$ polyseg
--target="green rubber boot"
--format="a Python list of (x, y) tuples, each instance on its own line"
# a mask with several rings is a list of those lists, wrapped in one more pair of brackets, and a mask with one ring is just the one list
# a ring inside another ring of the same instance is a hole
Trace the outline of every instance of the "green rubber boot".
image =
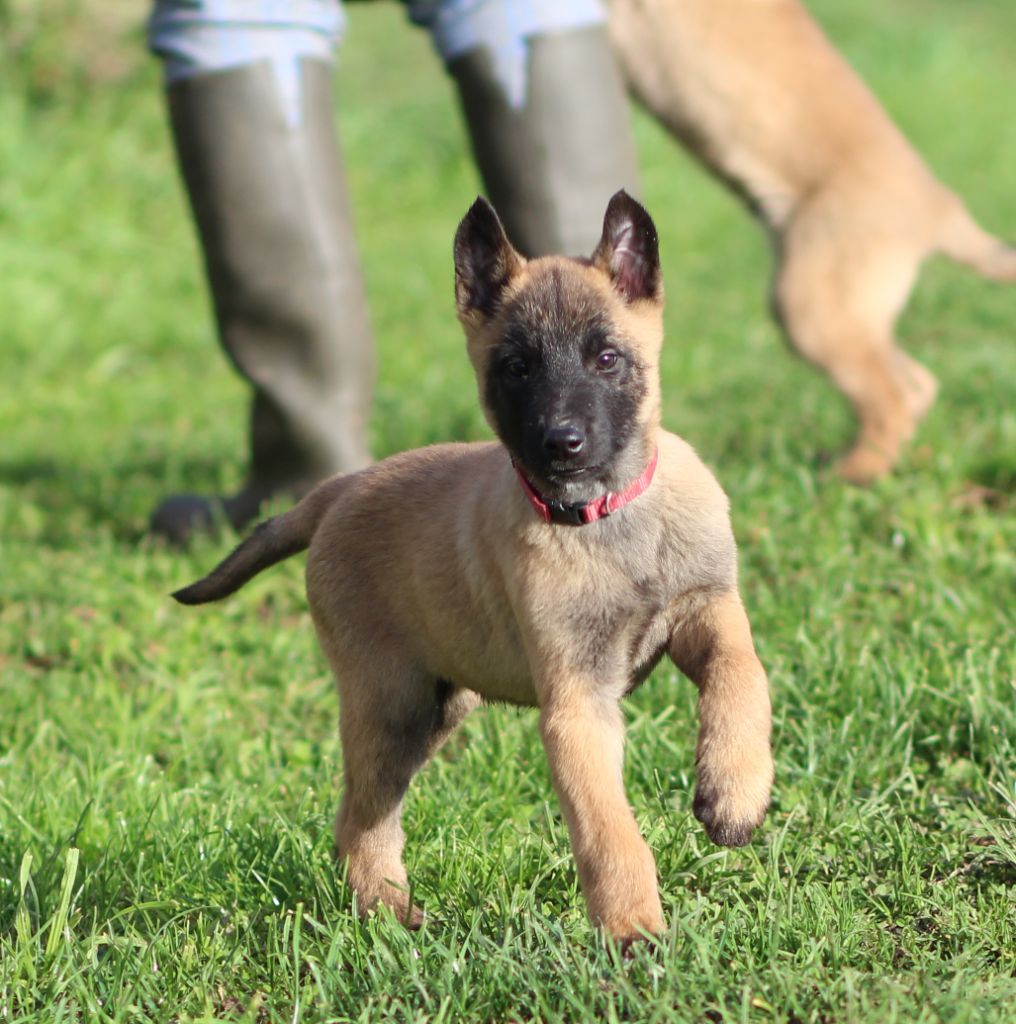
[(525, 99), (522, 107), (511, 106), (486, 49), (477, 49), (453, 60), (447, 66), (458, 88), (476, 160), (488, 192), (513, 244), (529, 257), (554, 253), (589, 256), (598, 242), (607, 201), (620, 187), (638, 195), (638, 171), (626, 92), (603, 26), (533, 37), (529, 42)]
[(360, 469), (370, 461), (366, 433), (374, 376), (374, 351), (335, 124), (331, 64), (306, 59), (301, 66), (299, 118), (288, 117), (279, 86), (268, 62), (175, 82), (167, 91), (171, 125), (182, 174), (200, 236), (221, 342), (233, 364), (253, 387), (250, 429), (250, 461), (246, 483), (231, 496), (174, 495), (152, 513), (151, 530), (181, 544), (196, 530), (207, 530), (222, 515), (237, 529), (255, 517), (264, 501), (279, 492), (298, 497), (324, 476)]

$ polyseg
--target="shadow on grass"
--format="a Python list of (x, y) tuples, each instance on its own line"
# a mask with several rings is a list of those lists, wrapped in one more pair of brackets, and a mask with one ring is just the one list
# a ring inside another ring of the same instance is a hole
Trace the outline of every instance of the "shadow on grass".
[(971, 468), (971, 479), (978, 484), (1011, 497), (1016, 495), (1016, 459), (1005, 457), (1000, 453), (989, 458), (976, 462)]
[[(0, 459), (0, 488), (9, 488), (14, 492), (7, 501), (7, 536), (13, 538), (23, 533), (53, 548), (76, 547), (84, 534), (96, 531), (106, 532), (117, 542), (133, 547), (149, 538), (148, 517), (156, 505), (170, 493), (186, 491), (213, 494), (222, 489), (222, 463), (211, 458), (191, 458), (184, 461), (173, 460), (171, 477), (167, 472), (167, 461), (153, 456), (119, 460), (115, 465), (81, 464), (44, 459)], [(30, 522), (21, 519), (20, 505), (32, 509)], [(25, 523), (24, 530), (19, 529), (19, 520)]]

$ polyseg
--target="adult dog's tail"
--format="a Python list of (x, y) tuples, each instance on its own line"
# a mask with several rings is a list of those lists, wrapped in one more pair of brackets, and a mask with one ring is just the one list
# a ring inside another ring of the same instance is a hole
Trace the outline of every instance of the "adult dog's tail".
[(954, 260), (971, 268), (990, 280), (1001, 282), (1016, 283), (1016, 247), (1007, 244), (983, 229), (973, 218), (959, 200), (950, 212), (939, 245), (940, 251)]
[(320, 484), (287, 513), (264, 521), (214, 569), (205, 577), (173, 593), (173, 597), (182, 604), (193, 605), (219, 600), (235, 592), (261, 571), (307, 548), (326, 510), (341, 492), (350, 478), (339, 475)]

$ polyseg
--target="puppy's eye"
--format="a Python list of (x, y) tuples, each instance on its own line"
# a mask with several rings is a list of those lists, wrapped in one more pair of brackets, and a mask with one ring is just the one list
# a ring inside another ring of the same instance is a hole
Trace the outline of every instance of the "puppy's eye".
[(596, 368), (602, 372), (610, 372), (616, 369), (620, 358), (617, 352), (613, 350), (607, 349), (598, 354), (596, 361)]
[(522, 358), (517, 356), (511, 357), (504, 362), (503, 367), (505, 374), (512, 379), (519, 380), (525, 379), (528, 375), (529, 369), (527, 362)]

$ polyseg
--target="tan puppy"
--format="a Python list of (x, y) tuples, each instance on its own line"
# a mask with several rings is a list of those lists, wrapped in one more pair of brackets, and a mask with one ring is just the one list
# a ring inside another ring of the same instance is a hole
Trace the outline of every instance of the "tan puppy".
[(769, 694), (737, 588), (736, 554), (724, 492), (687, 444), (659, 427), (658, 357), (662, 340), (662, 293), (655, 228), (643, 208), (621, 191), (608, 206), (602, 239), (590, 261), (553, 257), (527, 261), (511, 247), (490, 204), (478, 199), (459, 227), (455, 242), (456, 300), (485, 411), (502, 443), (449, 444), (399, 454), (356, 474), (327, 480), (291, 511), (263, 524), (207, 577), (174, 595), (184, 603), (202, 603), (230, 594), (265, 567), (308, 547), (307, 593), (317, 632), (339, 682), (345, 789), (335, 833), (361, 913), (382, 902), (412, 926), (422, 915), (408, 900), (400, 806), (412, 776), (481, 700), (538, 706), (541, 735), (570, 834), (592, 920), (621, 942), (664, 928), (654, 864), (622, 790), (622, 697), (639, 685), (666, 652), (700, 689), (695, 812), (715, 842), (745, 844), (766, 812), (772, 776)]
[(942, 253), (997, 281), (1016, 281), (1016, 252), (978, 227), (958, 197), (937, 181), (873, 96), (796, 0), (611, 0), (611, 33), (634, 93), (704, 164), (740, 195), (771, 231), (777, 261), (773, 289), (774, 311), (795, 350), (829, 375), (851, 404), (859, 421), (859, 436), (838, 467), (845, 478), (863, 483), (889, 471), (936, 395), (933, 375), (896, 346), (894, 324), (910, 293), (920, 262), (931, 253)]

